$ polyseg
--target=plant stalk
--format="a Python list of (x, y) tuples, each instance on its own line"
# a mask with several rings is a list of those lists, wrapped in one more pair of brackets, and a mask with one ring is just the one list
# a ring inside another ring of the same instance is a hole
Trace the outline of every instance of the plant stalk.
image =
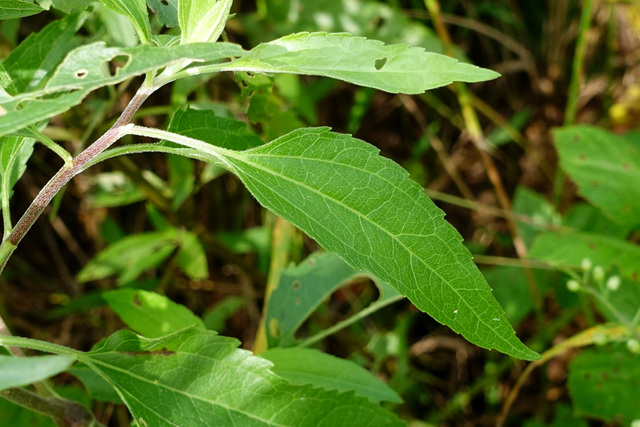
[(0, 396), (12, 402), (38, 413), (51, 417), (59, 427), (69, 427), (102, 426), (94, 417), (92, 413), (80, 403), (65, 399), (54, 397), (44, 397), (22, 388), (10, 388), (0, 392)]
[(145, 82), (129, 103), (119, 118), (109, 130), (83, 151), (68, 165), (64, 165), (49, 181), (42, 189), (17, 223), (9, 235), (5, 238), (0, 246), (0, 274), (13, 251), (59, 191), (76, 175), (85, 169), (86, 164), (109, 147), (126, 133), (123, 127), (129, 123), (134, 114), (142, 104), (157, 88)]

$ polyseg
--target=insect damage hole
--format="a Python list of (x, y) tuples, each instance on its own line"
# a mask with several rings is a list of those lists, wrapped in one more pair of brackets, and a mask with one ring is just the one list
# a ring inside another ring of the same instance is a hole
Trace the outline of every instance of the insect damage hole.
[(86, 69), (79, 69), (75, 71), (74, 76), (74, 77), (78, 79), (82, 79), (86, 78), (89, 74), (89, 71)]
[(387, 62), (387, 58), (385, 57), (375, 61), (374, 65), (376, 69), (377, 70), (381, 70)]

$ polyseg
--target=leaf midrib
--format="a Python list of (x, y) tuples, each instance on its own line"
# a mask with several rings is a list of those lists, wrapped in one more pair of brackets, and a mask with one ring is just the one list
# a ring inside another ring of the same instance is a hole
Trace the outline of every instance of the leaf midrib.
[[(497, 330), (489, 324), (483, 321), (467, 301), (459, 293), (456, 289), (435, 270), (430, 266), (419, 256), (412, 251), (392, 233), (356, 210), (346, 205), (340, 201), (321, 192), (316, 189), (280, 173), (272, 170), (250, 161), (246, 157), (242, 155), (242, 152), (236, 153), (229, 151), (225, 151), (222, 155), (231, 157), (251, 165), (259, 169), (272, 174), (306, 189), (321, 196), (354, 213), (359, 217), (364, 219), (384, 232), (397, 242), (412, 256), (416, 258), (429, 270), (433, 273), (455, 293), (462, 302), (475, 316), (478, 321), (493, 331)], [(518, 350), (499, 334), (494, 335), (499, 336), (502, 341), (514, 350)], [(425, 237), (435, 237), (444, 242), (436, 233), (432, 235), (425, 235)], [(269, 156), (264, 154), (253, 154), (249, 153), (250, 156)], [(377, 175), (378, 177), (391, 184), (385, 177)], [(237, 169), (237, 174), (242, 174), (243, 170)], [(308, 218), (313, 219), (313, 218), (305, 213)], [(305, 159), (314, 161), (317, 159)], [(399, 188), (392, 184), (393, 188)], [(351, 167), (349, 164), (344, 166)], [(301, 159), (299, 156), (295, 159)], [(446, 242), (444, 246), (448, 247)], [(359, 168), (352, 168), (357, 170)], [(299, 209), (300, 212), (304, 212)], [(422, 295), (426, 297), (424, 293)]]

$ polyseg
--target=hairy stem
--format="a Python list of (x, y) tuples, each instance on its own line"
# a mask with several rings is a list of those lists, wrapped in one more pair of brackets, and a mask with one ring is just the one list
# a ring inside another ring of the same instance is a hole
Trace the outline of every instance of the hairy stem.
[(39, 413), (43, 414), (52, 418), (58, 426), (73, 427), (96, 426), (103, 425), (96, 421), (93, 415), (89, 410), (79, 403), (65, 399), (54, 397), (44, 397), (30, 391), (20, 388), (10, 388), (0, 392), (0, 396), (12, 402)]
[(71, 163), (62, 167), (42, 189), (17, 223), (9, 235), (4, 239), (0, 248), (0, 273), (4, 267), (11, 253), (44, 211), (54, 197), (75, 175), (84, 170), (87, 164), (126, 133), (123, 128), (127, 125), (135, 113), (156, 88), (146, 83), (138, 91), (127, 106), (120, 117), (109, 130), (77, 156)]

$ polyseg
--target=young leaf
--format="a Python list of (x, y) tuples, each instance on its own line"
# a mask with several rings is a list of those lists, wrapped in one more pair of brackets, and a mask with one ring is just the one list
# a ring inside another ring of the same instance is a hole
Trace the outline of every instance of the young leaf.
[(115, 274), (119, 274), (118, 283), (124, 284), (136, 279), (141, 274), (147, 270), (158, 266), (171, 255), (178, 243), (174, 229), (166, 231), (145, 233), (128, 236), (110, 245), (84, 266), (82, 270), (78, 273), (77, 280), (84, 282), (101, 279)]
[(20, 18), (37, 14), (44, 10), (40, 6), (21, 0), (3, 0), (2, 4), (2, 8), (0, 8), (0, 20)]
[(11, 137), (0, 137), (0, 195), (8, 200), (11, 196), (11, 192), (15, 184), (23, 174), (26, 169), (26, 165), (34, 149), (35, 140), (31, 138), (17, 137), (9, 136)]
[(181, 44), (200, 42), (215, 42), (219, 37), (223, 30), (228, 17), (233, 0), (214, 0), (213, 5), (211, 0), (180, 0), (178, 4), (178, 18), (180, 27), (182, 31), (181, 38)]
[(474, 82), (489, 80), (498, 77), (498, 73), (458, 61), (450, 57), (424, 51), (424, 49), (401, 44), (387, 45), (379, 41), (356, 37), (346, 33), (299, 33), (257, 46), (244, 56), (234, 61), (215, 68), (221, 70), (303, 74), (325, 76), (368, 87), (375, 88), (392, 93), (416, 94), (457, 81)]
[(269, 425), (322, 426), (346, 425), (351, 426), (403, 425), (398, 418), (367, 399), (350, 394), (303, 386), (295, 386), (270, 371), (270, 362), (237, 348), (238, 340), (217, 336), (214, 332), (190, 329), (170, 336), (147, 340), (128, 331), (119, 331), (104, 341), (93, 350), (79, 359), (106, 378), (119, 393), (138, 424), (150, 426), (176, 426), (189, 427), (238, 425), (247, 426)]
[[(235, 150), (244, 150), (262, 145), (263, 143), (259, 136), (247, 129), (246, 123), (236, 120), (216, 116), (214, 112), (210, 110), (198, 110), (188, 107), (185, 109), (178, 109), (174, 114), (168, 127), (169, 131), (193, 138), (202, 140), (223, 148)], [(179, 146), (176, 144), (164, 141), (163, 140), (162, 144), (173, 146)]]
[[(339, 257), (331, 253), (314, 253), (297, 266), (291, 266), (282, 272), (278, 286), (273, 292), (269, 300), (265, 323), (267, 328), (268, 347), (287, 347), (295, 344), (295, 333), (304, 322), (329, 295), (341, 286), (350, 281), (363, 276), (363, 272), (354, 269)], [(398, 295), (393, 288), (387, 287), (377, 284), (380, 289), (381, 296), (374, 304), (378, 304), (398, 299)]]
[(0, 390), (4, 390), (8, 388), (25, 386), (32, 383), (41, 381), (55, 375), (68, 369), (75, 360), (72, 357), (59, 355), (32, 357), (26, 357), (4, 356), (0, 355)]
[(346, 391), (354, 390), (357, 395), (367, 398), (375, 402), (387, 401), (397, 403), (402, 403), (402, 399), (396, 392), (375, 376), (364, 368), (349, 360), (341, 359), (314, 349), (302, 348), (276, 348), (260, 353), (260, 357), (270, 360), (274, 365), (271, 370), (277, 374), (298, 385), (307, 384), (331, 390)]
[(213, 150), (232, 171), (237, 174), (260, 203), (297, 226), (328, 250), (337, 253), (355, 269), (368, 271), (383, 282), (389, 283), (421, 309), (477, 345), (490, 349), (494, 348), (515, 357), (532, 360), (539, 356), (519, 341), (466, 248), (461, 243), (462, 239), (455, 229), (444, 220), (442, 211), (435, 206), (418, 185), (409, 179), (407, 172), (390, 160), (380, 157), (374, 147), (350, 136), (333, 133), (326, 128), (296, 130), (266, 145), (241, 152)]
[(622, 276), (636, 281), (640, 281), (640, 247), (629, 242), (596, 234), (577, 232), (560, 233), (555, 231), (539, 235), (529, 253), (529, 257), (546, 261), (552, 265), (568, 268), (579, 268), (583, 259), (587, 258), (591, 260), (592, 265), (600, 265), (606, 270), (614, 266), (618, 267)]
[(151, 35), (149, 19), (147, 11), (145, 0), (98, 0), (108, 8), (127, 17), (131, 21), (135, 28), (142, 43), (146, 44), (150, 44)]
[(194, 233), (187, 231), (182, 231), (180, 234), (180, 248), (176, 257), (179, 264), (187, 276), (193, 280), (202, 280), (209, 277), (209, 272), (207, 262), (206, 253), (202, 244), (198, 238)]
[(185, 307), (170, 300), (166, 297), (152, 292), (130, 289), (119, 289), (103, 293), (103, 297), (111, 307), (130, 328), (147, 337), (152, 338), (160, 337), (191, 327), (198, 327), (204, 329), (204, 325), (201, 320)]
[(557, 129), (553, 132), (562, 167), (578, 185), (580, 194), (590, 201), (611, 219), (621, 224), (632, 225), (640, 224), (640, 153), (640, 134), (636, 132), (628, 135), (617, 135), (595, 126), (580, 125)]

